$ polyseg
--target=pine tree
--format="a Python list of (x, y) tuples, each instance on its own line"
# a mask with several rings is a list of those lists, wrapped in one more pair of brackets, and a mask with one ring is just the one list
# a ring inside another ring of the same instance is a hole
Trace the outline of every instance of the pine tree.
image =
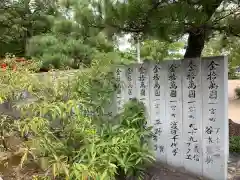
[(175, 0), (171, 1), (167, 0), (105, 0), (80, 1), (72, 0), (72, 4), (74, 8), (79, 10), (75, 15), (87, 27), (93, 27), (103, 29), (110, 35), (128, 33), (139, 36), (143, 39), (151, 37), (160, 40), (166, 40), (172, 42), (180, 38), (184, 35), (188, 34), (188, 38), (186, 50), (184, 57), (187, 58), (200, 57), (202, 53), (205, 43), (209, 41), (216, 33), (220, 33), (228, 37), (233, 36), (240, 36), (239, 17), (239, 2), (235, 0)]
[(56, 16), (58, 12), (56, 5), (55, 0), (47, 1), (35, 0), (30, 3), (30, 0), (21, 0), (15, 1), (5, 0), (1, 0), (0, 5), (0, 57), (4, 57), (8, 52), (17, 56), (24, 56), (26, 51), (25, 46), (29, 38), (36, 35), (48, 32), (51, 27), (51, 22), (48, 16)]

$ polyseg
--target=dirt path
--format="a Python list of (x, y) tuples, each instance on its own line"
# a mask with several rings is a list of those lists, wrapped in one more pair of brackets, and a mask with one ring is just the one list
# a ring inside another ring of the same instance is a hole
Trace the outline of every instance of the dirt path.
[(156, 164), (156, 165), (148, 170), (148, 174), (145, 178), (144, 180), (199, 180), (202, 178), (194, 176), (193, 176), (189, 174), (185, 173), (183, 173), (173, 168), (164, 166), (163, 164)]
[(228, 111), (228, 118), (233, 120), (235, 122), (240, 124), (240, 99), (237, 99), (233, 100), (229, 100)]
[(233, 120), (234, 122), (239, 123), (240, 123), (240, 100), (238, 99), (236, 99), (235, 90), (236, 87), (240, 86), (240, 80), (229, 80), (228, 83), (228, 118)]

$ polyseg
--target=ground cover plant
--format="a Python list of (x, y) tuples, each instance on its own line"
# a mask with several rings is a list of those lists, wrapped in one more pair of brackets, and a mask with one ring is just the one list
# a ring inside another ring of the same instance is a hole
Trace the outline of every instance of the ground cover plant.
[(234, 136), (230, 138), (230, 139), (229, 146), (230, 144), (229, 150), (230, 152), (239, 154), (240, 152), (240, 136)]
[[(62, 77), (57, 78), (49, 73), (37, 76), (33, 73), (42, 65), (35, 63), (17, 67), (16, 71), (6, 68), (0, 71), (0, 98), (1, 102), (9, 102), (10, 106), (15, 113), (3, 112), (1, 114), (0, 128), (1, 138), (1, 165), (11, 170), (13, 167), (9, 160), (14, 156), (19, 157), (15, 174), (15, 178), (21, 178), (21, 169), (30, 166), (35, 168), (32, 174), (25, 175), (22, 179), (87, 179), (102, 179), (100, 180), (125, 179), (132, 176), (141, 179), (144, 175), (144, 167), (154, 160), (147, 143), (150, 136), (150, 132), (151, 128), (144, 128), (146, 123), (144, 112), (144, 106), (136, 100), (132, 101), (125, 105), (123, 112), (115, 116), (107, 117), (105, 108), (111, 100), (116, 89), (116, 85), (113, 72), (114, 68), (112, 59), (112, 54), (108, 55), (104, 54), (104, 56), (100, 55), (93, 60), (90, 68), (80, 72), (76, 72), (70, 77), (66, 71)], [(18, 140), (18, 144), (13, 147), (10, 140), (13, 137)], [(12, 62), (12, 58), (7, 58), (8, 63)], [(25, 89), (28, 93), (28, 100), (26, 97)], [(10, 175), (14, 178), (14, 174)]]

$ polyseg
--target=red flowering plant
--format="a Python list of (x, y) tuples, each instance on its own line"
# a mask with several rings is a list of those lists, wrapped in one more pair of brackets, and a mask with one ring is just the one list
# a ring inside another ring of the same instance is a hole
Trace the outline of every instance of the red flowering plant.
[(1, 65), (1, 69), (6, 70), (7, 64), (6, 63), (2, 63)]
[[(29, 84), (28, 80), (24, 80), (25, 76), (24, 76), (27, 72), (28, 74), (30, 73), (38, 71), (39, 68), (37, 67), (36, 69), (36, 65), (39, 66), (37, 63), (33, 63), (23, 58), (17, 58), (13, 56), (6, 56), (6, 58), (1, 60), (0, 63), (0, 84), (6, 91), (3, 95), (0, 91), (0, 96), (5, 97), (7, 98), (2, 99), (1, 97), (0, 100), (0, 105), (2, 101), (9, 100), (9, 96), (8, 98), (6, 97), (7, 95), (14, 93), (9, 91), (13, 91), (13, 87), (12, 89), (8, 81), (11, 80), (12, 82), (16, 80), (17, 81), (23, 84), (14, 84), (14, 86), (16, 85), (15, 89), (17, 89), (16, 92), (18, 92), (18, 93), (22, 91), (22, 88), (27, 88), (23, 86)], [(26, 77), (27, 79), (27, 74)]]
[(11, 70), (16, 71), (18, 66), (25, 66), (27, 64), (32, 63), (26, 59), (22, 57), (21, 58), (17, 57), (8, 57), (4, 59), (0, 65), (2, 70), (6, 71), (4, 70), (8, 69)]

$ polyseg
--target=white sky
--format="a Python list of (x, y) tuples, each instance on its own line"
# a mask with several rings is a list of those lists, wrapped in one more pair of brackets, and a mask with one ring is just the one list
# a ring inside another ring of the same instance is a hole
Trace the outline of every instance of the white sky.
[(119, 38), (119, 47), (120, 51), (124, 51), (131, 47), (131, 45), (128, 40), (129, 40), (130, 36), (128, 33), (127, 35), (123, 36), (125, 37)]
[[(131, 45), (128, 40), (129, 40), (130, 36), (128, 33), (127, 35), (123, 36), (125, 37), (119, 38), (119, 49), (120, 51), (124, 51), (131, 47)], [(183, 50), (180, 50), (180, 53), (184, 54), (185, 53), (185, 49), (181, 49)], [(185, 36), (184, 35), (183, 40), (187, 40), (187, 36)]]

